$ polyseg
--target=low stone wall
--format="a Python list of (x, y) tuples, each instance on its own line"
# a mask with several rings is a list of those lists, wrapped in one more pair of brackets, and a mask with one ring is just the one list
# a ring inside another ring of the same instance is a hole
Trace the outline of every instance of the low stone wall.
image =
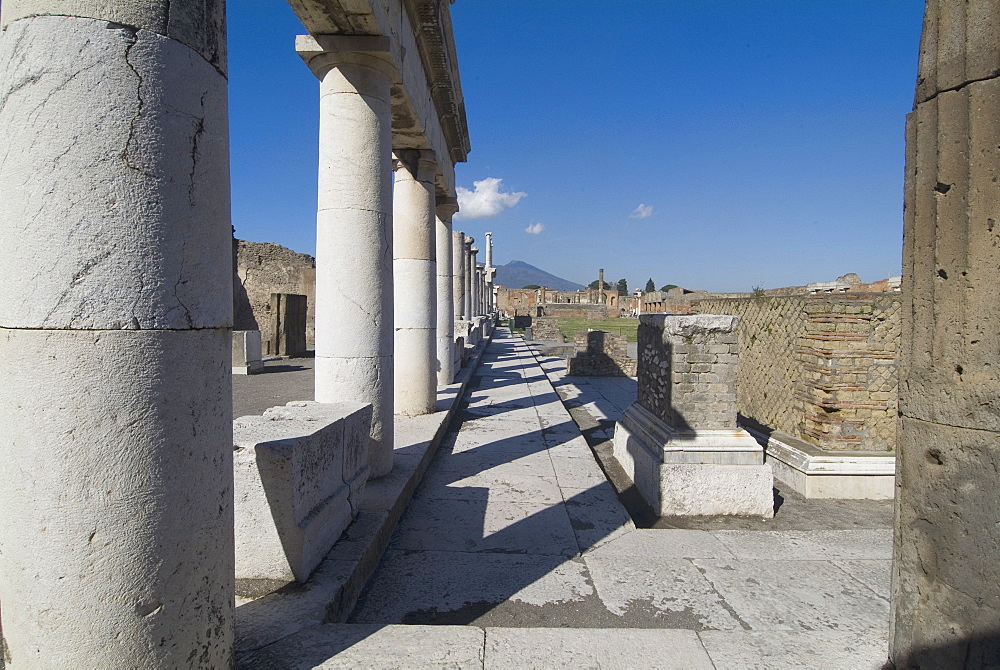
[(900, 336), (900, 297), (898, 293), (821, 296), (752, 297), (727, 299), (707, 298), (692, 303), (698, 313), (739, 315), (738, 333), (740, 362), (738, 384), (738, 406), (740, 413), (758, 423), (783, 432), (827, 450), (892, 451), (895, 445), (898, 398), (896, 357)]
[(637, 360), (628, 356), (628, 343), (626, 338), (603, 331), (578, 332), (574, 339), (576, 354), (568, 360), (568, 374), (579, 376), (636, 376)]
[(550, 317), (585, 318), (592, 320), (603, 320), (609, 318), (609, 309), (607, 305), (599, 304), (573, 303), (566, 304), (556, 303), (548, 303), (540, 306), (543, 316)]

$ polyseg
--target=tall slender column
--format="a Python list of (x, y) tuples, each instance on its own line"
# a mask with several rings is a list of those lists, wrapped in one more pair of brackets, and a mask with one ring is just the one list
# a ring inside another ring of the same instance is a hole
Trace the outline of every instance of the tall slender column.
[(435, 243), (436, 231), (434, 180), (436, 166), (431, 151), (403, 150), (397, 152), (393, 201), (393, 251), (395, 335), (395, 413), (412, 416), (430, 413), (436, 409), (437, 364), (436, 332), (437, 316)]
[(393, 71), (388, 52), (388, 38), (371, 36), (299, 36), (295, 47), (320, 81), (319, 184), (317, 226), (315, 343), (315, 399), (320, 402), (359, 400), (373, 405), (369, 462), (372, 478), (384, 475), (391, 471), (393, 442), (393, 342), (392, 201), (390, 83)]
[(232, 664), (234, 579), (231, 392), (232, 281), (224, 6), (222, 0), (76, 3), (40, 0), (5, 4), (0, 49), (0, 225), (4, 246), (0, 275), (0, 405), (3, 409), (3, 446), (0, 461), (0, 596), (6, 668), (228, 667)]
[(475, 316), (473, 304), (473, 288), (475, 275), (473, 257), (471, 249), (475, 239), (470, 236), (465, 236), (465, 247), (464, 260), (466, 268), (465, 316), (469, 321)]
[(436, 202), (437, 290), (437, 335), (438, 385), (447, 385), (452, 383), (456, 372), (454, 368), (454, 312), (452, 247), (453, 243), (452, 218), (458, 207), (457, 198), (439, 195)]
[(997, 560), (1000, 532), (996, 511), (1000, 508), (1000, 377), (997, 354), (1000, 349), (1000, 303), (997, 299), (1000, 261), (1000, 84), (997, 68), (1000, 58), (1000, 13), (994, 1), (929, 0), (926, 6), (914, 111), (908, 116), (903, 258), (903, 341), (900, 356), (900, 427), (898, 435), (895, 553), (893, 581), (891, 658), (897, 668), (967, 668), (988, 666), (1000, 656), (1000, 564)]
[(492, 233), (488, 231), (485, 235), (486, 241), (485, 260), (485, 264), (488, 269), (493, 267), (493, 252)]
[(454, 312), (456, 322), (467, 320), (466, 301), (466, 274), (467, 268), (465, 246), (465, 232), (455, 231), (453, 235), (453, 255), (452, 259), (453, 267)]
[(471, 301), (472, 306), (471, 311), (472, 316), (478, 316), (481, 314), (480, 303), (480, 282), (481, 276), (476, 256), (479, 250), (478, 247), (470, 246), (470, 266), (472, 282)]

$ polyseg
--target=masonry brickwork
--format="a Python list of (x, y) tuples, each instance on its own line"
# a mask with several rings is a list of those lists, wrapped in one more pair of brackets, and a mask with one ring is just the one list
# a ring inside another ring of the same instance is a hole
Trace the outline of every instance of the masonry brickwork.
[(603, 331), (578, 332), (574, 338), (576, 353), (568, 361), (568, 371), (569, 375), (588, 376), (636, 376), (637, 361), (628, 356), (628, 340), (624, 337)]
[(736, 390), (738, 366), (736, 320), (731, 316), (705, 316), (689, 317), (687, 322), (673, 321), (666, 323), (643, 319), (638, 328), (639, 367), (638, 372), (639, 403), (667, 424), (678, 430), (736, 428), (737, 401)]
[(692, 308), (700, 313), (739, 315), (740, 366), (737, 401), (740, 413), (752, 420), (829, 450), (892, 451), (895, 443), (898, 400), (898, 380), (896, 359), (900, 338), (900, 294), (870, 294), (741, 298), (708, 298), (692, 302)]
[(537, 341), (550, 341), (565, 342), (565, 337), (559, 328), (557, 321), (553, 318), (539, 317), (532, 320), (532, 338)]
[[(313, 350), (315, 341), (315, 258), (306, 254), (298, 253), (274, 243), (262, 243), (238, 240), (235, 269), (239, 285), (234, 287), (236, 298), (236, 313), (240, 313), (240, 299), (247, 301), (255, 323), (244, 325), (241, 329), (260, 329), (263, 343), (273, 342), (272, 294), (297, 294), (306, 296), (306, 347)], [(278, 352), (265, 350), (263, 354), (274, 354)]]

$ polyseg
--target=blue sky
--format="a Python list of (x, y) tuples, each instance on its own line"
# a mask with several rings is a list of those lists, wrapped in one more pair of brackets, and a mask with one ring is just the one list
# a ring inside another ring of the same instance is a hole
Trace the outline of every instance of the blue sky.
[[(698, 289), (743, 291), (831, 280), (849, 271), (871, 281), (900, 273), (904, 115), (911, 110), (923, 5), (922, 0), (667, 0), (565, 1), (460, 0), (451, 6), (472, 144), (468, 162), (457, 167), (458, 185), (480, 196), (466, 202), (466, 214), (496, 213), (492, 218), (458, 218), (455, 226), (482, 241), (485, 230), (494, 232), (495, 263), (522, 260), (570, 280), (588, 284), (602, 266), (609, 282), (624, 277), (634, 289), (649, 279)], [(293, 50), (293, 40), (303, 30), (286, 3), (276, 0), (229, 2), (233, 219), (238, 238), (279, 243), (301, 252), (315, 253), (317, 82)]]

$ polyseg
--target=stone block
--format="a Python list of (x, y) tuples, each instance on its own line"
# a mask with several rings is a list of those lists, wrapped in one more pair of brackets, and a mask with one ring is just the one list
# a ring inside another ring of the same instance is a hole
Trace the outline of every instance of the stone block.
[(334, 403), (297, 402), (269, 409), (261, 416), (241, 417), (234, 422), (236, 574), (238, 580), (305, 581), (358, 512), (365, 483), (368, 477), (368, 448), (372, 407), (358, 403)]
[(770, 466), (763, 463), (763, 448), (744, 429), (678, 431), (637, 403), (629, 407), (616, 427), (613, 450), (614, 456), (626, 471), (647, 503), (661, 516), (737, 515), (769, 518), (773, 516), (773, 477)]
[(261, 350), (261, 333), (257, 330), (235, 330), (232, 334), (232, 373), (243, 375), (253, 374), (263, 369)]

